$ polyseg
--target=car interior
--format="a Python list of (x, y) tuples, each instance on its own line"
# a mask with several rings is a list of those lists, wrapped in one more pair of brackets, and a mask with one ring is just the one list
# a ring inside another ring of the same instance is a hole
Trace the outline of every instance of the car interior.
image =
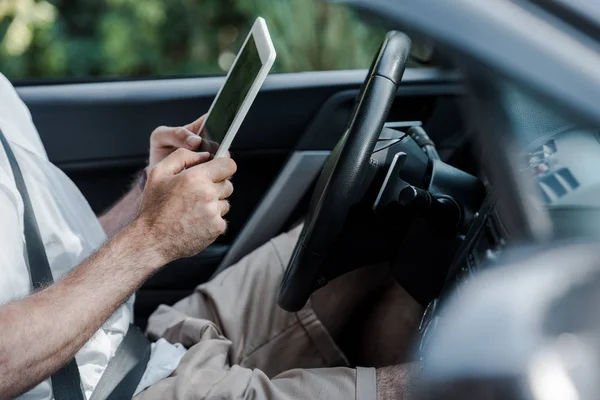
[[(227, 234), (197, 256), (171, 263), (140, 287), (135, 304), (136, 324), (143, 328), (150, 313), (160, 304), (172, 304), (279, 233), (303, 221), (305, 225), (279, 292), (279, 305), (290, 312), (302, 307), (312, 292), (338, 276), (373, 261), (390, 261), (395, 279), (426, 309), (419, 331), (418, 348), (428, 345), (438, 324), (457, 336), (464, 332), (440, 320), (438, 313), (443, 304), (483, 270), (494, 270), (498, 280), (508, 260), (524, 259), (523, 253), (507, 257), (502, 250), (530, 239), (552, 223), (552, 240), (597, 237), (597, 202), (600, 180), (596, 173), (600, 144), (597, 130), (584, 123), (577, 123), (518, 82), (506, 77), (481, 81), (477, 72), (465, 78), (453, 68), (405, 68), (411, 51), (411, 40), (404, 34), (394, 30), (387, 35), (369, 71), (327, 71), (280, 74), (269, 76), (230, 150), (238, 165)], [(136, 172), (146, 164), (149, 133), (158, 125), (179, 125), (193, 120), (209, 107), (224, 78), (218, 76), (153, 80), (22, 86), (17, 90), (29, 107), (51, 161), (61, 168), (78, 186), (98, 215), (126, 192)], [(439, 359), (456, 342), (433, 340)], [(523, 185), (532, 185), (534, 195), (520, 196)], [(500, 144), (502, 133), (520, 133)], [(490, 132), (471, 121), (485, 119)], [(525, 169), (510, 166), (516, 158)], [(474, 89), (481, 91), (474, 96), (465, 93)]]
[[(328, 156), (345, 131), (367, 71), (326, 71), (273, 75), (268, 78), (236, 137), (230, 152), (238, 165), (238, 171), (233, 179), (235, 189), (231, 202), (227, 233), (207, 249), (193, 258), (176, 261), (148, 280), (137, 294), (135, 306), (136, 325), (144, 327), (149, 314), (160, 304), (171, 304), (191, 293), (195, 286), (209, 279), (219, 267), (229, 266), (274, 236), (286, 230), (306, 214), (313, 187)], [(185, 124), (206, 111), (223, 81), (223, 77), (207, 77), (97, 83), (19, 86), (17, 91), (29, 108), (51, 161), (65, 172), (78, 186), (96, 213), (101, 214), (127, 191), (135, 175), (146, 164), (149, 134), (156, 126)], [(464, 168), (472, 168), (468, 160), (460, 156), (465, 147), (463, 122), (458, 109), (461, 85), (455, 72), (436, 68), (407, 69), (386, 120), (386, 129), (397, 136), (382, 139), (383, 147), (399, 141), (398, 131), (418, 126), (423, 128), (437, 145), (438, 152), (447, 160), (453, 159)]]

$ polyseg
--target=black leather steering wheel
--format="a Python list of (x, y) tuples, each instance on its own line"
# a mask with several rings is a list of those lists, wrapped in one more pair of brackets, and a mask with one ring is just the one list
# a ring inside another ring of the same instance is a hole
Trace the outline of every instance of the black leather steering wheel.
[(396, 95), (398, 86), (402, 78), (411, 48), (411, 40), (401, 32), (392, 31), (387, 34), (381, 47), (374, 60), (360, 93), (348, 128), (330, 155), (317, 182), (310, 205), (308, 216), (287, 268), (279, 290), (278, 303), (286, 311), (297, 311), (303, 307), (314, 290), (326, 284), (328, 280), (334, 278), (327, 274), (326, 264), (330, 250), (341, 231), (344, 222), (352, 206), (361, 200), (365, 190), (364, 183), (367, 174), (372, 153)]

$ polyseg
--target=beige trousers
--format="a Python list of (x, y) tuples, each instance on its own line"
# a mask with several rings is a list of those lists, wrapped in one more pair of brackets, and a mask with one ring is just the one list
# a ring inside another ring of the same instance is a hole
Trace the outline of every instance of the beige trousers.
[(276, 297), (282, 276), (299, 234), (299, 227), (291, 232), (278, 236), (208, 282), (197, 287), (194, 293), (171, 307), (162, 305), (149, 319), (148, 335), (155, 338), (162, 337), (174, 343), (178, 342), (189, 348), (175, 372), (168, 378), (150, 387), (136, 396), (136, 400), (163, 399), (269, 399), (278, 400), (301, 399), (345, 399), (376, 400), (376, 377), (374, 368), (347, 368), (348, 361), (317, 317), (309, 302), (303, 309), (295, 313), (285, 312), (276, 305)]

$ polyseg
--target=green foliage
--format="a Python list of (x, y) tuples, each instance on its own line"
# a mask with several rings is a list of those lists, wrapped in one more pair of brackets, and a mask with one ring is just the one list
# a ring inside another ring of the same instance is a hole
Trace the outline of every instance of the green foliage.
[(288, 72), (339, 69), (367, 68), (384, 34), (379, 28), (367, 26), (348, 10), (338, 5), (327, 4), (319, 0), (0, 0), (0, 71), (12, 78), (52, 78), (100, 76), (149, 76), (222, 74), (228, 67), (256, 17), (261, 15), (267, 21), (278, 55), (274, 72)]

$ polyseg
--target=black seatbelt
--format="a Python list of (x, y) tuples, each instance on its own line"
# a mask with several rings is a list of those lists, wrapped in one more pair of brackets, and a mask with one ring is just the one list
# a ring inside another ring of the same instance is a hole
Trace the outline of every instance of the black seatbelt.
[[(12, 150), (1, 130), (0, 131), (0, 140), (4, 148), (13, 173), (14, 180), (18, 190), (21, 194), (23, 205), (23, 211), (24, 232), (28, 267), (33, 290), (53, 282), (53, 278), (31, 202), (23, 177), (22, 173)], [(53, 392), (55, 400), (84, 400), (78, 368), (75, 359), (72, 359), (64, 366), (52, 375), (51, 379)]]
[[(90, 400), (104, 400), (131, 399), (145, 371), (151, 352), (151, 346), (149, 342), (136, 326), (130, 325), (126, 335), (111, 359), (92, 395)], [(9, 144), (0, 128), (0, 141), (5, 150), (12, 171), (16, 186), (22, 198), (23, 206), (24, 232), (28, 267), (32, 286), (34, 290), (54, 282), (42, 239), (32, 205), (21, 170)], [(84, 396), (78, 368), (74, 358), (51, 376), (53, 395), (55, 400), (84, 400)]]
[(131, 399), (144, 373), (151, 354), (151, 348), (150, 343), (139, 329), (135, 325), (130, 325), (127, 333), (107, 367), (90, 398), (90, 400), (102, 400), (106, 399), (110, 400)]

